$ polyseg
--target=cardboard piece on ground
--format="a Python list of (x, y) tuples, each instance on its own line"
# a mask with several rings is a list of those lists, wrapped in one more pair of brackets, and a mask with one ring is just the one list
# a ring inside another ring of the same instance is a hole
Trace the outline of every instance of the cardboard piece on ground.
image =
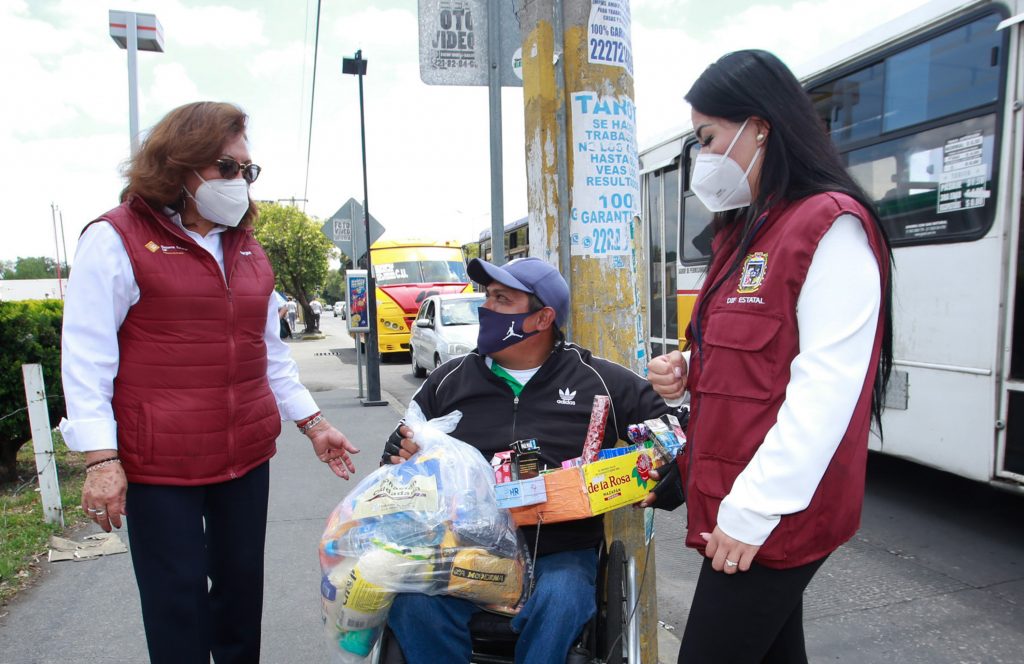
[(99, 533), (84, 537), (82, 543), (51, 535), (48, 562), (54, 562), (68, 560), (80, 561), (93, 559), (102, 556), (126, 553), (128, 549), (116, 533)]

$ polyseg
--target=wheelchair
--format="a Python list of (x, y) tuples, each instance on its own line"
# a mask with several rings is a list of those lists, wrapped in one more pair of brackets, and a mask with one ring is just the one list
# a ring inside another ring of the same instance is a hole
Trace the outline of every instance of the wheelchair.
[[(599, 555), (597, 585), (597, 612), (583, 629), (575, 645), (568, 654), (567, 664), (639, 664), (638, 621), (631, 613), (637, 599), (634, 561), (627, 557), (623, 543), (615, 540), (606, 548), (602, 545)], [(513, 664), (515, 645), (518, 635), (511, 630), (511, 618), (481, 610), (473, 616), (470, 626), (473, 645), (471, 661), (475, 664)], [(375, 664), (405, 664), (406, 660), (397, 639), (386, 625), (371, 661)]]

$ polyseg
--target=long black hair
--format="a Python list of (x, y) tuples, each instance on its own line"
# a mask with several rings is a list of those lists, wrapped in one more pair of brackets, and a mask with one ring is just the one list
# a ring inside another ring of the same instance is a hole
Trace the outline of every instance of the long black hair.
[(881, 436), (881, 413), (892, 364), (892, 256), (888, 238), (873, 202), (847, 172), (836, 148), (830, 139), (807, 94), (791, 71), (774, 55), (764, 50), (744, 50), (727, 54), (708, 67), (684, 97), (699, 113), (739, 123), (756, 116), (768, 123), (767, 141), (760, 155), (762, 160), (756, 198), (749, 207), (715, 214), (713, 222), (716, 232), (736, 237), (737, 252), (734, 264), (726, 273), (737, 269), (753, 238), (755, 220), (768, 210), (772, 202), (800, 200), (810, 195), (827, 192), (843, 193), (854, 199), (868, 210), (871, 218), (865, 221), (875, 225), (885, 245), (885, 255), (889, 262), (889, 279), (885, 279), (881, 314), (884, 318), (880, 359), (872, 396), (872, 414)]

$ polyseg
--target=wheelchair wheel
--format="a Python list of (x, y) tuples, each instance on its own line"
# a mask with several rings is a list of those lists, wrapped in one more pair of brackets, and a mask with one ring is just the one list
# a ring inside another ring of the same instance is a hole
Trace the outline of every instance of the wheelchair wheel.
[(606, 568), (604, 617), (599, 641), (600, 647), (599, 656), (604, 656), (606, 664), (621, 664), (626, 645), (625, 620), (626, 615), (625, 611), (626, 593), (625, 583), (626, 577), (626, 557), (624, 544), (616, 539), (609, 547)]

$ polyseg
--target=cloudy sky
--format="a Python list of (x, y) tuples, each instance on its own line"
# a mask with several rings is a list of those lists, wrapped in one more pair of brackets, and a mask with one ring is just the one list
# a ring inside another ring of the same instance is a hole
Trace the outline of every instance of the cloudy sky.
[[(258, 199), (302, 198), (306, 188), (306, 149), (309, 126), (315, 0), (0, 0), (0, 77), (4, 90), (0, 113), (0, 182), (4, 211), (0, 226), (0, 259), (54, 254), (51, 202), (63, 212), (67, 248), (72, 257), (81, 226), (115, 205), (122, 183), (119, 169), (129, 152), (126, 57), (108, 36), (108, 9), (156, 13), (165, 30), (165, 52), (139, 54), (140, 126), (145, 130), (176, 105), (203, 99), (233, 101), (250, 113), (251, 153), (264, 170), (252, 193)], [(361, 48), (370, 65), (365, 82), (370, 208), (392, 237), (427, 235), (469, 241), (490, 225), (487, 88), (427, 86), (419, 79), (417, 0), (323, 0), (306, 212), (326, 219), (350, 197), (362, 198), (356, 78), (340, 75), (341, 58)], [(794, 67), (921, 4), (924, 0), (764, 0), (632, 0), (633, 36), (638, 133), (641, 149), (687, 120), (682, 95), (707, 64), (729, 50), (754, 47), (770, 49)], [(506, 222), (527, 213), (521, 87), (503, 91), (505, 199)]]

